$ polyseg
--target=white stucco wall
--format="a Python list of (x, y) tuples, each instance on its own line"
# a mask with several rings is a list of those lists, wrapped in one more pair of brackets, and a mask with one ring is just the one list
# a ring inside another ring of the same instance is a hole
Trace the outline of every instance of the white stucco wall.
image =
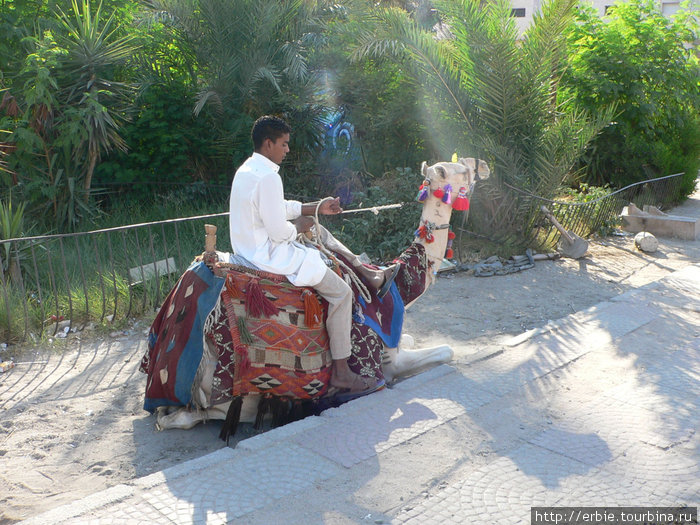
[[(521, 35), (525, 31), (533, 19), (533, 15), (540, 7), (540, 0), (512, 0), (511, 2), (513, 9), (525, 9), (525, 17), (516, 17), (516, 22)], [(674, 14), (680, 7), (680, 0), (659, 0), (663, 14), (668, 15)], [(583, 0), (597, 9), (599, 15), (604, 15), (607, 8), (616, 2), (613, 0)], [(700, 7), (700, 0), (691, 0), (690, 9), (697, 11)]]

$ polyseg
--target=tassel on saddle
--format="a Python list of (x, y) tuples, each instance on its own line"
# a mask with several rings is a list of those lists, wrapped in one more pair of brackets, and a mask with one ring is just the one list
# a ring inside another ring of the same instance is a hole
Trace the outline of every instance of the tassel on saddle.
[(237, 429), (240, 420), (241, 410), (243, 400), (243, 396), (237, 396), (232, 400), (230, 405), (219, 435), (220, 439), (225, 441), (228, 446), (230, 437), (234, 435)]
[(277, 307), (273, 304), (271, 300), (266, 297), (264, 292), (261, 287), (258, 278), (251, 278), (248, 282), (246, 293), (246, 299), (245, 303), (246, 313), (251, 316), (260, 318), (263, 317), (271, 317), (278, 313)]
[(316, 328), (320, 326), (323, 318), (323, 309), (318, 299), (313, 291), (307, 289), (302, 292), (302, 296), (304, 303), (304, 307), (305, 323), (308, 328)]

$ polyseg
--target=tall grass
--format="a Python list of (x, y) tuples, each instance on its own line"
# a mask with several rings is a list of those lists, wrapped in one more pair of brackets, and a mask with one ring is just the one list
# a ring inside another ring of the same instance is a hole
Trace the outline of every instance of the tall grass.
[[(220, 250), (229, 250), (227, 216), (150, 224), (164, 219), (196, 216), (222, 211), (222, 202), (229, 196), (200, 203), (189, 195), (174, 195), (149, 201), (127, 201), (121, 206), (114, 205), (110, 214), (104, 215), (100, 225), (93, 224), (90, 233), (1, 241), (10, 253), (21, 253), (21, 279), (11, 279), (6, 271), (0, 280), (0, 342), (15, 343), (29, 338), (34, 340), (53, 335), (68, 325), (79, 330), (89, 325), (112, 325), (122, 323), (125, 319), (151, 313), (160, 305), (181, 274), (204, 248), (204, 223), (214, 224), (219, 228)], [(142, 273), (139, 269), (164, 260), (171, 261), (166, 271), (159, 271), (158, 277)], [(127, 228), (98, 231), (128, 225), (134, 225)], [(135, 275), (130, 275), (129, 269), (137, 269)]]

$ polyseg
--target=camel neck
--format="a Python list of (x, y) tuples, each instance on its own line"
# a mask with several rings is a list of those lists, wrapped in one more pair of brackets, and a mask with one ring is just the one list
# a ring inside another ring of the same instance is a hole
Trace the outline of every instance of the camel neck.
[(429, 262), (428, 275), (426, 282), (426, 288), (435, 282), (437, 272), (444, 257), (448, 241), (449, 225), (452, 209), (450, 205), (444, 203), (439, 199), (432, 195), (425, 201), (418, 228), (419, 235), (416, 236), (415, 242), (422, 244), (425, 248), (427, 258)]

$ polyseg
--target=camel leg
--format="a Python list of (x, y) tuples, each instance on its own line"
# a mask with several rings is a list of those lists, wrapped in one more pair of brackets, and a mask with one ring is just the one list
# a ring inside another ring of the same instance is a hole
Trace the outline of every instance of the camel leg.
[[(225, 420), (231, 402), (227, 402), (210, 407), (206, 409), (190, 409), (182, 407), (174, 411), (163, 409), (158, 410), (157, 415), (156, 426), (157, 430), (178, 429), (189, 429), (204, 421), (211, 420)], [(249, 395), (243, 398), (240, 420), (241, 423), (254, 423), (257, 415), (258, 407), (260, 396), (254, 395)]]
[(388, 383), (389, 382), (399, 377), (413, 375), (425, 367), (430, 365), (441, 364), (451, 361), (453, 354), (453, 350), (447, 345), (441, 345), (436, 347), (428, 348), (417, 350), (410, 350), (395, 348), (385, 348), (382, 363), (382, 371)]
[(163, 410), (158, 409), (156, 416), (156, 429), (160, 431), (168, 429), (182, 429), (184, 430), (192, 428), (201, 422), (209, 419), (206, 414), (206, 410), (189, 409), (182, 407), (175, 411)]

